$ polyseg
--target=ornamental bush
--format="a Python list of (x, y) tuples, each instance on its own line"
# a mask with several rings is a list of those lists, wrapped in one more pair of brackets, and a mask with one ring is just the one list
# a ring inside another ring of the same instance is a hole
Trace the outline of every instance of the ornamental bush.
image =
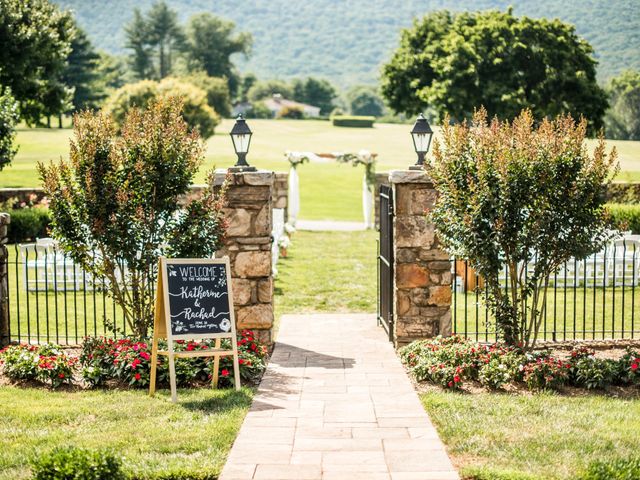
[(460, 389), (467, 381), (476, 381), (488, 388), (499, 389), (511, 384), (522, 384), (531, 390), (541, 390), (558, 389), (566, 385), (570, 385), (587, 389), (605, 388), (612, 385), (627, 385), (640, 384), (640, 352), (630, 349), (618, 360), (596, 358), (594, 350), (586, 347), (578, 347), (572, 350), (567, 360), (554, 357), (548, 350), (527, 351), (502, 344), (485, 345), (463, 339), (457, 336), (451, 336), (413, 342), (399, 350), (401, 359), (416, 380), (429, 382), (447, 389)]
[(579, 476), (577, 480), (636, 480), (640, 478), (640, 457), (633, 457), (631, 458), (624, 458), (591, 462), (584, 473)]
[[(575, 122), (570, 116), (559, 116), (552, 120), (535, 121), (530, 111), (525, 110), (512, 122), (488, 119), (486, 110), (476, 111), (472, 123), (450, 125), (448, 119), (443, 122), (442, 139), (434, 142), (435, 163), (426, 167), (439, 195), (434, 208), (429, 214), (436, 227), (439, 239), (450, 254), (466, 259), (484, 280), (486, 288), (482, 292), (502, 340), (511, 345), (522, 345), (524, 349), (531, 349), (535, 345), (546, 309), (547, 288), (550, 276), (571, 258), (581, 259), (600, 250), (614, 235), (603, 201), (608, 184), (616, 170), (616, 151), (606, 154), (604, 139), (600, 138), (592, 155), (586, 147), (586, 121)], [(508, 289), (500, 278), (500, 273), (506, 270), (508, 274)], [(524, 274), (526, 266), (534, 263), (535, 267)]]
[(78, 359), (69, 356), (58, 346), (50, 344), (39, 346), (20, 344), (7, 347), (0, 352), (0, 365), (4, 374), (9, 378), (15, 381), (23, 381), (36, 380), (49, 385), (53, 388), (57, 388), (64, 384), (71, 384)]
[(112, 453), (104, 451), (97, 451), (72, 447), (58, 448), (41, 456), (32, 463), (33, 479), (38, 480), (125, 480), (127, 477), (121, 468), (121, 460)]
[(173, 98), (150, 103), (146, 110), (132, 109), (126, 116), (120, 134), (116, 130), (111, 117), (102, 113), (85, 112), (74, 116), (74, 138), (71, 143), (69, 160), (37, 166), (50, 204), (52, 234), (64, 250), (80, 268), (98, 279), (104, 279), (110, 295), (122, 311), (131, 331), (139, 338), (144, 338), (153, 324), (155, 285), (159, 257), (193, 258), (212, 257), (222, 244), (226, 226), (223, 210), (225, 188), (215, 190), (211, 171), (207, 187), (200, 198), (191, 200), (185, 205), (182, 201), (204, 159), (204, 145), (197, 132), (190, 129), (182, 117), (183, 105), (180, 99)]
[[(619, 230), (626, 231), (630, 231), (634, 234), (640, 234), (640, 204), (608, 204), (607, 208), (612, 218), (613, 223)], [(627, 248), (632, 249), (629, 245)]]

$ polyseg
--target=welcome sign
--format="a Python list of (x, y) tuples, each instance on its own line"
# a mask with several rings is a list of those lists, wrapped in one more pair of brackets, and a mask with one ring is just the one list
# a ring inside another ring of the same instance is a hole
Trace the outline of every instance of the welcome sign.
[[(235, 389), (240, 389), (237, 343), (231, 284), (229, 258), (220, 259), (173, 259), (161, 258), (159, 264), (153, 342), (152, 347), (150, 395), (154, 395), (156, 387), (156, 375), (158, 354), (168, 356), (172, 402), (177, 400), (175, 373), (175, 358), (200, 356), (213, 358), (213, 385), (217, 386), (218, 378), (219, 357), (233, 354)], [(177, 340), (202, 340), (215, 338), (215, 348), (176, 352), (173, 343)], [(159, 339), (166, 339), (168, 347), (166, 351), (157, 350)], [(231, 349), (221, 349), (221, 339), (230, 339)]]

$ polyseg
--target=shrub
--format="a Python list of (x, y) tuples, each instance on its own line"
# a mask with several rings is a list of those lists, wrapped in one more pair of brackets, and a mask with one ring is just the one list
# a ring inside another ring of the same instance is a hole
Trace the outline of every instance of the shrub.
[[(132, 339), (121, 339), (117, 340), (101, 337), (97, 338), (87, 337), (83, 343), (80, 358), (82, 369), (82, 376), (89, 385), (94, 386), (104, 385), (108, 380), (115, 380), (137, 388), (148, 387), (150, 379), (151, 354), (150, 345), (145, 342)], [(266, 347), (256, 340), (252, 330), (243, 330), (238, 337), (238, 345), (240, 376), (244, 381), (254, 381), (263, 373), (265, 366)], [(176, 358), (176, 382), (178, 386), (188, 386), (196, 383), (209, 381), (212, 377), (213, 358), (209, 357)], [(219, 371), (219, 386), (233, 386), (233, 363), (231, 355), (220, 358)], [(212, 339), (199, 342), (178, 340), (175, 344), (175, 351), (205, 350), (214, 347), (215, 343)], [(161, 355), (158, 365), (158, 383), (166, 385), (169, 383), (169, 370), (167, 358)], [(222, 341), (222, 348), (231, 348), (230, 341), (226, 339)], [(161, 344), (160, 349), (166, 349), (166, 344)]]
[(571, 380), (577, 386), (589, 389), (604, 388), (610, 385), (614, 382), (618, 370), (617, 366), (617, 362), (607, 359), (599, 359), (593, 356), (586, 356), (570, 362)]
[(4, 89), (0, 96), (0, 170), (12, 162), (17, 150), (14, 145), (16, 134), (16, 125), (19, 120), (18, 105), (12, 96), (10, 89)]
[(332, 125), (338, 127), (365, 128), (372, 128), (375, 122), (375, 117), (369, 116), (356, 116), (336, 115), (331, 118)]
[(570, 364), (564, 362), (550, 357), (548, 358), (538, 358), (535, 362), (528, 363), (523, 366), (523, 380), (529, 389), (536, 390), (553, 389), (557, 389), (565, 385), (569, 378), (569, 372)]
[(9, 242), (14, 243), (24, 242), (34, 240), (48, 235), (48, 229), (51, 222), (51, 217), (48, 209), (44, 208), (24, 208), (20, 209), (10, 210), (11, 220), (8, 229), (8, 236)]
[(167, 78), (159, 82), (144, 80), (136, 83), (128, 84), (113, 92), (104, 104), (104, 112), (112, 117), (118, 127), (122, 127), (129, 111), (134, 107), (145, 109), (154, 102), (171, 97), (179, 97), (183, 105), (182, 116), (190, 128), (196, 129), (202, 137), (207, 138), (214, 134), (214, 130), (220, 120), (218, 114), (209, 106), (206, 92), (192, 84), (173, 78)]
[(610, 213), (614, 225), (620, 230), (625, 231), (630, 230), (634, 234), (640, 234), (640, 204), (608, 204), (607, 208)]
[[(200, 198), (193, 198), (185, 205), (182, 201), (203, 161), (205, 146), (195, 131), (191, 131), (182, 117), (182, 102), (175, 99), (153, 101), (145, 111), (134, 109), (127, 115), (121, 134), (117, 133), (111, 118), (101, 113), (84, 112), (74, 117), (74, 138), (71, 142), (70, 159), (47, 165), (40, 163), (38, 167), (50, 205), (52, 220), (52, 233), (66, 253), (83, 270), (99, 279), (107, 280), (107, 288), (117, 305), (122, 308), (124, 319), (138, 338), (146, 337), (154, 315), (154, 285), (157, 275), (158, 257), (196, 258), (209, 257), (220, 247), (226, 226), (223, 209), (225, 187), (216, 189), (211, 175), (207, 187)], [(102, 255), (92, 255), (91, 251), (100, 251)]]
[(477, 376), (480, 383), (492, 389), (498, 389), (509, 383), (515, 379), (518, 366), (519, 365), (517, 361), (519, 358), (513, 355), (503, 355), (505, 356), (491, 358), (487, 364), (481, 366)]
[(634, 458), (608, 460), (602, 461), (597, 461), (590, 463), (585, 472), (577, 478), (580, 480), (636, 480), (640, 478), (640, 457), (632, 457)]
[[(443, 121), (442, 140), (434, 143), (434, 162), (426, 167), (438, 193), (436, 204), (429, 215), (444, 246), (450, 254), (466, 259), (485, 281), (484, 299), (503, 340), (510, 345), (522, 345), (525, 350), (535, 346), (545, 313), (548, 278), (566, 261), (574, 257), (580, 259), (600, 250), (613, 236), (603, 204), (603, 196), (616, 165), (616, 152), (606, 153), (603, 138), (591, 155), (585, 144), (587, 125), (585, 119), (578, 124), (568, 115), (536, 122), (531, 112), (525, 109), (512, 122), (488, 119), (486, 110), (476, 111), (472, 123), (449, 125), (449, 120)], [(510, 271), (509, 295), (505, 294), (503, 282), (499, 278), (499, 272)], [(521, 266), (534, 261), (537, 267), (522, 275)]]
[(111, 453), (103, 451), (96, 451), (72, 447), (58, 448), (42, 456), (33, 462), (32, 467), (34, 480), (123, 480), (127, 478), (121, 468), (121, 460)]
[(640, 352), (630, 349), (628, 349), (618, 362), (617, 379), (624, 384), (631, 384), (640, 385)]
[(21, 345), (12, 345), (5, 348), (0, 352), (0, 363), (3, 373), (12, 380), (33, 380), (36, 378), (38, 361), (38, 347), (31, 345), (19, 344)]
[(278, 114), (278, 118), (293, 119), (303, 119), (305, 115), (302, 109), (297, 107), (284, 107)]
[(252, 102), (251, 108), (245, 112), (245, 117), (251, 119), (269, 119), (273, 118), (273, 114), (271, 110), (267, 106), (264, 102), (260, 101)]
[(0, 361), (4, 375), (13, 380), (36, 380), (50, 384), (52, 388), (57, 388), (63, 384), (72, 382), (77, 359), (66, 355), (59, 346), (48, 344), (38, 347), (30, 345), (21, 344), (7, 347), (0, 352)]

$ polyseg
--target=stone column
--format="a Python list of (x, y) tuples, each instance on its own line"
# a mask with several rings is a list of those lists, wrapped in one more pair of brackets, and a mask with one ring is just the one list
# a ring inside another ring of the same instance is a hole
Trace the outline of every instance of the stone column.
[[(228, 174), (229, 186), (227, 193), (227, 204), (225, 210), (228, 227), (224, 248), (217, 252), (217, 257), (228, 255), (230, 259), (236, 321), (238, 330), (248, 328), (254, 330), (259, 339), (268, 344), (272, 344), (273, 310), (273, 287), (271, 253), (272, 209), (272, 192), (274, 180), (274, 172), (259, 171)], [(227, 176), (226, 170), (216, 171), (215, 184), (220, 186)]]
[(6, 346), (10, 341), (9, 309), (8, 284), (8, 251), (6, 245), (7, 242), (8, 226), (10, 222), (10, 215), (7, 213), (0, 213), (0, 347)]
[(448, 254), (442, 250), (435, 234), (434, 225), (427, 221), (426, 212), (433, 207), (436, 199), (436, 191), (428, 176), (422, 171), (390, 171), (389, 182), (393, 186), (395, 215), (393, 227), (394, 247), (394, 341), (397, 348), (418, 339), (451, 334), (451, 265)]
[(274, 185), (272, 196), (272, 208), (284, 209), (284, 218), (286, 223), (288, 216), (288, 180), (289, 174), (286, 172), (275, 172)]

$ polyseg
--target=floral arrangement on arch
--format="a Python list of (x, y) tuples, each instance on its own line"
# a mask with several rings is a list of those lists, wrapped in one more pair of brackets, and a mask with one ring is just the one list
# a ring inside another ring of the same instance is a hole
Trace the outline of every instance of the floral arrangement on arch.
[(297, 168), (297, 166), (310, 161), (309, 157), (299, 152), (295, 152), (287, 151), (285, 155), (291, 166), (291, 168)]
[(377, 154), (372, 153), (367, 150), (360, 150), (357, 154), (351, 153), (342, 153), (336, 155), (336, 160), (341, 163), (350, 163), (355, 167), (362, 164), (365, 168), (365, 175), (367, 187), (372, 191), (376, 181), (375, 174), (375, 166)]

